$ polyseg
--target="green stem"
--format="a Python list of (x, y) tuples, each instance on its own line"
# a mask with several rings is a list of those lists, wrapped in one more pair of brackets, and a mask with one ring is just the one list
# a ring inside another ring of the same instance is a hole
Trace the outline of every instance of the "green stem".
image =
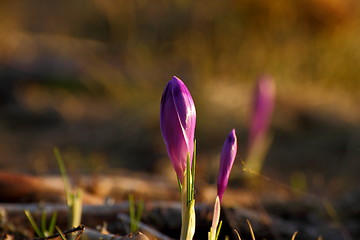
[(82, 208), (82, 197), (83, 193), (81, 189), (78, 189), (75, 193), (71, 195), (72, 199), (72, 205), (68, 206), (70, 209), (70, 226), (73, 227), (79, 226), (81, 222)]
[(189, 203), (188, 200), (188, 189), (186, 185), (188, 181), (184, 181), (183, 191), (181, 194), (181, 202), (182, 222), (181, 233), (180, 240), (192, 240), (195, 230), (195, 199), (192, 199)]
[(194, 187), (193, 181), (195, 164), (191, 167), (190, 162), (190, 155), (188, 154), (187, 160), (187, 164), (183, 179), (183, 185), (181, 189), (181, 203), (182, 223), (180, 240), (192, 240), (194, 235), (195, 229), (195, 210)]

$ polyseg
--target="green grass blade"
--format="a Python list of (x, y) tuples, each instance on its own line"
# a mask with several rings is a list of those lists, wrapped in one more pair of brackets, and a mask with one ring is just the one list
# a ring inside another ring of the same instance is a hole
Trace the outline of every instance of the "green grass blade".
[(57, 212), (53, 212), (50, 222), (49, 228), (48, 231), (49, 235), (52, 235), (54, 232), (55, 227), (57, 218)]
[(142, 200), (140, 201), (139, 201), (136, 214), (136, 230), (138, 230), (139, 224), (139, 223), (141, 220), (142, 215), (144, 207), (144, 201)]
[(59, 227), (55, 226), (55, 227), (59, 234), (62, 240), (67, 240), (64, 234)]
[(220, 231), (222, 226), (222, 221), (220, 221), (220, 222), (217, 229), (216, 234), (215, 240), (217, 240), (219, 236)]
[(45, 236), (47, 235), (46, 231), (47, 233), (46, 224), (46, 213), (43, 209), (41, 216), (41, 230), (44, 234)]
[(37, 235), (40, 237), (45, 237), (45, 234), (41, 231), (33, 218), (31, 214), (28, 210), (24, 210), (24, 212), (29, 221)]
[(65, 191), (67, 202), (68, 205), (72, 205), (71, 199), (72, 201), (71, 193), (71, 189), (70, 182), (67, 175), (66, 170), (63, 159), (58, 148), (56, 147), (53, 149), (54, 153), (54, 154), (58, 163), (60, 171), (63, 181)]
[(142, 199), (137, 205), (137, 209), (134, 197), (131, 193), (129, 196), (129, 208), (130, 226), (130, 231), (133, 233), (137, 231), (139, 227), (139, 223), (141, 219), (144, 206), (144, 202)]
[(136, 222), (135, 215), (135, 208), (134, 197), (131, 193), (128, 198), (129, 209), (130, 225), (130, 230), (132, 233), (136, 231), (136, 227), (135, 220)]

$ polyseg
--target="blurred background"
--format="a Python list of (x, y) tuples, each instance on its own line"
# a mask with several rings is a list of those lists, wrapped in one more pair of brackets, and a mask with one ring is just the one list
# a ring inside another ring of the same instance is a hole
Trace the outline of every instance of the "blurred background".
[(159, 175), (168, 175), (175, 180), (159, 128), (159, 107), (162, 90), (174, 74), (183, 80), (192, 94), (197, 108), (197, 122), (198, 162), (199, 176), (208, 183), (215, 183), (220, 152), (226, 136), (232, 128), (236, 128), (239, 141), (239, 149), (232, 176), (232, 187), (238, 184), (246, 149), (252, 97), (257, 77), (264, 73), (273, 76), (277, 87), (276, 105), (271, 126), (272, 144), (266, 157), (262, 175), (289, 186), (296, 182), (311, 192), (337, 195), (358, 188), (360, 163), (360, 13), (360, 3), (355, 0), (320, 0), (272, 1), (256, 0), (200, 1), (178, 0), (173, 1), (117, 0), (63, 1), (48, 0), (44, 1), (0, 1), (0, 169), (7, 171), (29, 173), (38, 175), (58, 173), (58, 168), (52, 151), (55, 146), (59, 147), (63, 155), (69, 172), (87, 174), (107, 173), (122, 169)]

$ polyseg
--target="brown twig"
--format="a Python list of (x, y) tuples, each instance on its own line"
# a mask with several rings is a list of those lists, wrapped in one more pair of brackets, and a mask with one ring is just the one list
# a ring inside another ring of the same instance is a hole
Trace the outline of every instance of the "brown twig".
[[(149, 240), (147, 236), (140, 232), (138, 232), (131, 234), (123, 236), (119, 236), (112, 234), (103, 234), (95, 230), (90, 228), (86, 228), (85, 226), (81, 225), (80, 226), (63, 231), (64, 236), (65, 235), (78, 232), (77, 233), (75, 240), (83, 239), (90, 240), (96, 240), (100, 239), (105, 240)], [(57, 233), (47, 237), (35, 238), (33, 239), (35, 240), (47, 240), (60, 238), (60, 235), (61, 234)]]
[[(85, 227), (82, 225), (80, 225), (80, 226), (65, 230), (64, 232), (63, 230), (63, 234), (67, 234), (74, 233), (78, 231), (80, 231), (79, 235), (80, 233), (81, 235), (84, 231)], [(35, 240), (46, 240), (56, 238), (60, 236), (59, 232), (54, 234), (46, 237), (39, 237), (33, 239)]]
[(112, 234), (103, 234), (95, 230), (88, 228), (87, 227), (81, 237), (81, 239), (88, 240), (100, 240), (98, 239), (107, 240), (149, 240), (149, 238), (144, 234), (140, 232), (133, 233), (125, 236), (119, 236)]

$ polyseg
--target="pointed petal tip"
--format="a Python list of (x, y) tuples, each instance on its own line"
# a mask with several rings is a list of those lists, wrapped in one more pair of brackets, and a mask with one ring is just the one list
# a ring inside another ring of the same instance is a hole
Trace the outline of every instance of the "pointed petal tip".
[(172, 86), (172, 88), (180, 87), (182, 89), (186, 89), (187, 92), (188, 90), (185, 84), (181, 79), (176, 76), (173, 76), (171, 80), (170, 79), (169, 84), (173, 85)]
[(228, 139), (232, 142), (233, 142), (237, 141), (236, 130), (234, 129), (232, 129), (229, 134), (228, 137)]
[(173, 76), (171, 80), (172, 81), (178, 81), (182, 82), (182, 81), (179, 77), (175, 76)]

